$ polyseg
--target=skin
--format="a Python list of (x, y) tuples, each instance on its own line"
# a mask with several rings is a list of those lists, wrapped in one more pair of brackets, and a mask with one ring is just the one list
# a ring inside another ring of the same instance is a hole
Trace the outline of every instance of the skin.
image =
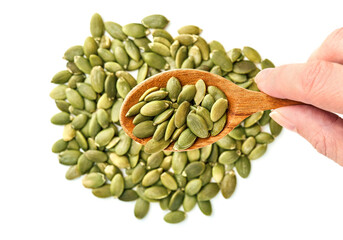
[(288, 129), (296, 132), (309, 141), (315, 148), (320, 153), (332, 159), (343, 167), (343, 119), (334, 113), (343, 114), (343, 27), (332, 32), (323, 43), (310, 57), (306, 63), (296, 64), (289, 64), (271, 69), (266, 69), (261, 72), (254, 78), (260, 90), (274, 97), (290, 99), (303, 102), (310, 105), (301, 105), (278, 108), (273, 111), (270, 115), (276, 122)]

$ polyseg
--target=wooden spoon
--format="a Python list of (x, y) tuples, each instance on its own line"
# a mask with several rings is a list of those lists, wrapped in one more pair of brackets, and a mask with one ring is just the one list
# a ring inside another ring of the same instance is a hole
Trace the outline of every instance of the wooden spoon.
[[(246, 118), (254, 113), (265, 110), (274, 109), (285, 106), (304, 104), (291, 100), (274, 98), (262, 92), (247, 90), (236, 85), (230, 81), (218, 75), (203, 71), (191, 69), (181, 69), (177, 70), (171, 70), (152, 76), (132, 89), (126, 97), (123, 103), (120, 114), (120, 123), (125, 132), (135, 141), (144, 145), (152, 138), (141, 139), (134, 136), (132, 132), (135, 126), (132, 122), (134, 117), (127, 117), (125, 116), (129, 109), (138, 102), (138, 100), (143, 93), (148, 89), (154, 87), (164, 88), (171, 77), (176, 77), (180, 82), (182, 86), (189, 84), (195, 85), (195, 83), (201, 78), (206, 84), (206, 86), (216, 86), (224, 92), (228, 100), (229, 105), (226, 124), (223, 130), (216, 136), (207, 138), (198, 138), (192, 146), (185, 150), (197, 149), (213, 143), (225, 136), (240, 123)], [(173, 151), (173, 142), (165, 150)]]

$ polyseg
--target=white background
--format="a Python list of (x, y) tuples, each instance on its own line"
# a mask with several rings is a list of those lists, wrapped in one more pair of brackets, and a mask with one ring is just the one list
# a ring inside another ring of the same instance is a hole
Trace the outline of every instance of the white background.
[(214, 214), (210, 217), (202, 215), (198, 209), (193, 210), (182, 224), (170, 225), (163, 221), (164, 212), (154, 203), (147, 217), (143, 220), (137, 220), (133, 215), (134, 204), (111, 199), (102, 200), (94, 197), (89, 189), (83, 188), (80, 179), (68, 182), (64, 177), (67, 167), (60, 165), (55, 154), (51, 153), (51, 145), (61, 137), (62, 129), (50, 123), (50, 117), (58, 111), (48, 94), (53, 87), (50, 81), (55, 72), (64, 69), (63, 53), (70, 46), (82, 43), (89, 34), (89, 21), (93, 13), (98, 12), (107, 20), (123, 24), (140, 21), (143, 17), (155, 13), (164, 14), (171, 22), (168, 29), (175, 37), (177, 28), (187, 24), (196, 24), (204, 30), (202, 36), (207, 40), (219, 40), (228, 49), (248, 45), (257, 49), (263, 57), (271, 59), (276, 65), (306, 61), (311, 52), (335, 29), (343, 26), (341, 1), (238, 1), (185, 1), (132, 1), (10, 1), (0, 2), (0, 60), (1, 64), (0, 91), (1, 116), (0, 121), (0, 239), (146, 239), (339, 239), (343, 239), (343, 168), (316, 152), (309, 143), (297, 135), (286, 130), (270, 146), (265, 156), (253, 162), (251, 175), (246, 179), (239, 178), (236, 193), (226, 201), (220, 194), (212, 201)]

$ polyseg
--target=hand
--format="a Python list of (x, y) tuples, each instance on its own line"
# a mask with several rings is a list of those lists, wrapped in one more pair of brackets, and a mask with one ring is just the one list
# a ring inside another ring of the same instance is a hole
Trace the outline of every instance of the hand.
[(343, 27), (330, 34), (322, 45), (312, 54), (307, 63), (299, 64), (290, 64), (277, 67), (273, 69), (269, 68), (262, 71), (254, 78), (260, 90), (274, 97), (290, 99), (300, 101), (311, 105), (299, 105), (279, 108), (273, 111), (270, 115), (275, 121), (286, 128), (294, 131), (298, 133), (306, 139), (321, 153), (332, 159), (339, 164), (343, 166), (343, 119), (334, 113), (343, 114)]

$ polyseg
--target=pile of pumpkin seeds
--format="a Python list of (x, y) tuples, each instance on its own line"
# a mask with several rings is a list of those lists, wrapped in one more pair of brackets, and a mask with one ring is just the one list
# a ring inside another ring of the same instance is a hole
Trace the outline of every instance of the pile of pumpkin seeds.
[[(104, 22), (100, 14), (94, 14), (91, 19), (90, 26), (91, 35), (85, 39), (84, 44), (70, 47), (64, 54), (67, 69), (59, 72), (53, 76), (52, 83), (56, 84), (50, 94), (60, 112), (51, 118), (51, 122), (56, 125), (64, 125), (62, 137), (53, 144), (52, 152), (57, 153), (60, 163), (69, 167), (65, 175), (68, 180), (75, 179), (83, 175), (82, 180), (84, 187), (92, 189), (93, 195), (100, 198), (117, 198), (122, 201), (136, 201), (134, 215), (140, 219), (146, 217), (151, 202), (159, 202), (161, 209), (169, 211), (163, 219), (169, 223), (177, 223), (185, 220), (186, 214), (197, 205), (205, 215), (212, 215), (211, 199), (220, 191), (224, 198), (229, 198), (235, 190), (237, 180), (235, 171), (242, 178), (248, 177), (251, 167), (251, 161), (261, 157), (266, 151), (268, 146), (281, 131), (281, 127), (269, 117), (269, 111), (259, 112), (250, 116), (226, 136), (214, 144), (195, 150), (184, 152), (167, 152), (161, 151), (151, 154), (147, 153), (143, 146), (130, 139), (119, 127), (119, 112), (125, 96), (136, 84), (165, 69), (186, 68), (195, 68), (212, 72), (224, 77), (240, 86), (254, 91), (258, 91), (254, 78), (260, 68), (274, 67), (273, 63), (267, 59), (261, 60), (260, 55), (252, 48), (244, 46), (243, 50), (236, 48), (228, 51), (217, 41), (208, 42), (200, 36), (201, 28), (191, 25), (178, 29), (179, 35), (174, 38), (164, 29), (169, 21), (162, 15), (153, 15), (143, 18), (142, 24), (134, 23), (122, 26), (114, 22)], [(204, 97), (213, 102), (217, 97), (209, 94)], [(134, 70), (139, 70), (135, 78), (132, 74)], [(268, 123), (270, 131), (263, 131)]]
[[(133, 121), (135, 125), (133, 133), (136, 137), (141, 138), (152, 137), (145, 146), (145, 152), (152, 154), (164, 150), (171, 142), (176, 141), (174, 145), (173, 149), (178, 150), (183, 150), (191, 147), (197, 138), (205, 138), (218, 135), (224, 128), (226, 121), (226, 112), (228, 108), (228, 102), (224, 93), (218, 88), (210, 85), (207, 89), (205, 82), (201, 79), (197, 81), (195, 85), (186, 85), (182, 87), (180, 81), (175, 77), (170, 77), (165, 89), (154, 87), (147, 90), (140, 96), (139, 102), (131, 107), (125, 116), (129, 117), (136, 116)], [(204, 99), (207, 91), (208, 95), (205, 102)], [(215, 101), (211, 95), (217, 98)], [(160, 149), (155, 147), (160, 145)]]

